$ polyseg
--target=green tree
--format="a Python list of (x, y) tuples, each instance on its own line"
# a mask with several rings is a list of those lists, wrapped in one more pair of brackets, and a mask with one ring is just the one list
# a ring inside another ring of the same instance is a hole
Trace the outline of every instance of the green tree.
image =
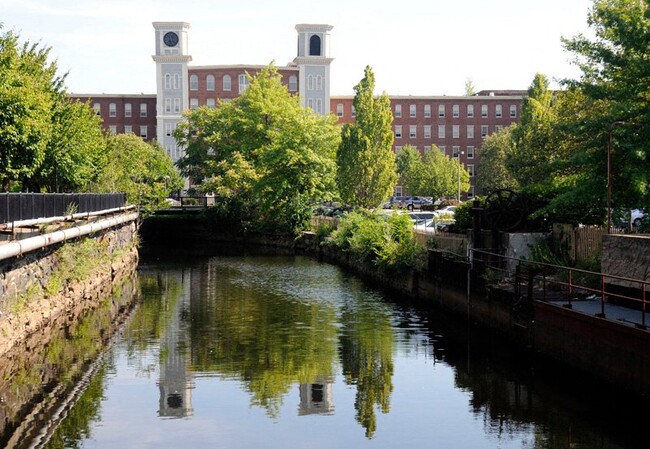
[(647, 56), (650, 50), (650, 4), (644, 0), (595, 0), (587, 21), (594, 32), (594, 39), (581, 35), (563, 40), (565, 48), (575, 54), (575, 62), (582, 71), (580, 79), (563, 81), (569, 88), (578, 90), (587, 98), (586, 105), (594, 114), (586, 115), (580, 114), (572, 123), (579, 145), (572, 161), (577, 168), (587, 169), (566, 195), (575, 197), (574, 192), (578, 189), (593, 193), (584, 200), (597, 201), (601, 210), (605, 204), (607, 180), (607, 152), (610, 129), (612, 138), (612, 199), (615, 206), (631, 208), (650, 204), (650, 112), (648, 92), (650, 92), (650, 60)]
[(183, 180), (175, 168), (172, 161), (160, 146), (155, 143), (148, 143), (133, 134), (118, 134), (108, 138), (106, 153), (106, 165), (104, 165), (94, 190), (100, 192), (125, 192), (129, 203), (139, 205), (142, 214), (146, 215), (165, 205), (164, 201), (170, 191), (182, 188)]
[(511, 134), (511, 127), (506, 127), (497, 132), (492, 134), (485, 138), (480, 148), (480, 170), (477, 171), (476, 178), (476, 186), (479, 194), (487, 194), (498, 189), (518, 189), (518, 183), (514, 177), (508, 169), (507, 161), (512, 153), (513, 144)]
[(27, 42), (20, 45), (18, 36), (10, 31), (0, 35), (0, 179), (2, 190), (8, 190), (11, 182), (23, 182), (33, 176), (44, 159), (47, 146), (51, 136), (51, 111), (54, 104), (54, 95), (61, 90), (63, 79), (56, 75), (57, 65), (47, 62), (51, 49)]
[(178, 163), (182, 173), (191, 178), (199, 190), (214, 192), (222, 204), (227, 204), (229, 209), (239, 211), (242, 228), (249, 229), (293, 233), (306, 227), (311, 213), (309, 200), (328, 199), (334, 192), (335, 152), (341, 138), (333, 115), (321, 116), (300, 106), (299, 99), (288, 91), (275, 67), (272, 64), (250, 79), (250, 88), (234, 101), (220, 103), (217, 108), (199, 108), (186, 114), (186, 121), (180, 124), (175, 135), (179, 144), (185, 148), (186, 154)]
[(445, 155), (434, 145), (431, 150), (426, 151), (423, 157), (426, 175), (421, 195), (426, 196), (431, 196), (435, 198), (444, 197), (456, 197), (459, 192), (461, 194), (468, 191), (470, 186), (470, 181), (469, 173), (457, 158), (452, 158)]
[(424, 163), (422, 157), (417, 149), (411, 145), (405, 145), (397, 156), (397, 171), (400, 177), (400, 181), (402, 186), (405, 191), (414, 195), (424, 195), (421, 190), (425, 184), (426, 173)]
[(338, 168), (336, 180), (342, 200), (347, 204), (367, 208), (376, 208), (392, 193), (397, 180), (396, 162), (392, 147), (394, 136), (391, 125), (393, 119), (390, 107), (390, 101), (386, 93), (378, 97), (374, 97), (375, 79), (371, 68), (367, 65), (364, 77), (355, 87), (355, 97), (353, 103), (356, 114), (356, 123), (343, 125), (342, 140), (336, 156)]
[(472, 80), (468, 78), (465, 82), (465, 95), (468, 96), (474, 96), (476, 93), (474, 84)]
[(82, 191), (90, 189), (90, 184), (96, 180), (99, 175), (99, 171), (105, 163), (106, 140), (101, 125), (101, 119), (88, 104), (62, 98), (53, 105), (51, 138), (48, 142), (43, 161), (29, 183), (32, 191), (65, 192)]

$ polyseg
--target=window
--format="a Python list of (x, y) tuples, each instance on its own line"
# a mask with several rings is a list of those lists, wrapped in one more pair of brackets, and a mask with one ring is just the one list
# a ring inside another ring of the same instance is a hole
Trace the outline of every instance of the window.
[(487, 118), (488, 116), (488, 107), (486, 104), (482, 104), (484, 105), (481, 105), (481, 117), (483, 118)]
[(488, 126), (486, 125), (481, 125), (481, 138), (485, 138), (488, 134)]
[(438, 108), (438, 115), (440, 118), (444, 118), (445, 116), (445, 106), (444, 104), (440, 104)]
[(125, 125), (124, 130), (124, 132), (128, 134), (128, 133), (132, 133), (132, 126), (130, 125)]
[(172, 88), (176, 90), (178, 90), (179, 89), (181, 84), (180, 81), (180, 75), (176, 74), (172, 76)]
[(313, 35), (310, 37), (309, 46), (309, 55), (312, 56), (321, 56), (321, 38), (317, 35)]
[(469, 118), (473, 118), (474, 116), (474, 105), (470, 104), (468, 105), (467, 106), (467, 117)]
[(214, 108), (216, 106), (216, 102), (214, 98), (208, 98), (206, 101), (206, 105), (211, 108)]
[(176, 113), (180, 113), (180, 98), (175, 98), (174, 101), (174, 112)]
[(454, 158), (458, 158), (460, 153), (460, 146), (453, 146), (452, 149), (452, 157)]
[(214, 91), (215, 89), (215, 79), (214, 75), (210, 74), (206, 76), (206, 90), (209, 91)]
[(289, 78), (289, 91), (294, 92), (295, 92), (298, 90), (297, 85), (297, 78), (295, 75), (291, 75)]
[(140, 106), (140, 117), (147, 117), (147, 104), (145, 103), (141, 103)]
[(431, 116), (431, 105), (429, 104), (425, 104), (424, 107), (424, 117), (426, 118), (430, 118)]
[(500, 130), (504, 127), (501, 125), (495, 125), (495, 132), (501, 131)]
[(100, 103), (97, 102), (93, 104), (93, 108), (96, 114), (99, 115), (101, 114), (101, 107)]
[(517, 106), (515, 105), (510, 105), (510, 117), (512, 118), (516, 118), (517, 116)]
[(459, 106), (458, 104), (454, 104), (452, 107), (452, 112), (453, 118), (459, 118), (460, 113), (459, 110)]
[(401, 104), (396, 104), (395, 107), (395, 117), (397, 118), (401, 118), (402, 116), (402, 111)]
[(351, 113), (352, 117), (356, 117), (356, 111), (354, 105), (352, 105), (351, 109)]
[(222, 79), (223, 85), (223, 90), (226, 91), (231, 91), (231, 79), (230, 75), (227, 75), (227, 74), (223, 76), (223, 81)]
[(125, 117), (131, 117), (132, 115), (132, 107), (131, 103), (125, 103), (124, 108), (124, 113)]
[(414, 139), (417, 137), (417, 125), (410, 125), (409, 128), (409, 138)]
[(323, 80), (322, 76), (318, 75), (317, 77), (316, 75), (316, 85), (315, 90), (320, 91), (323, 89)]
[(467, 197), (470, 198), (474, 198), (475, 192), (475, 188), (474, 186), (470, 186), (470, 188), (467, 194)]
[(452, 137), (455, 138), (459, 138), (459, 130), (460, 126), (458, 125), (453, 125), (452, 128)]
[(164, 89), (168, 90), (171, 89), (171, 75), (168, 73), (167, 72), (164, 76)]
[(469, 159), (473, 159), (474, 157), (474, 146), (467, 146), (466, 149), (467, 158)]
[(472, 178), (475, 176), (474, 165), (475, 164), (468, 164), (467, 163), (466, 168), (469, 173), (470, 178)]
[(495, 114), (496, 118), (502, 118), (502, 106), (501, 104), (497, 104), (495, 107)]
[(116, 117), (116, 104), (114, 103), (110, 103), (109, 106), (109, 116), (112, 117)]
[(194, 74), (190, 76), (190, 90), (193, 91), (197, 91), (198, 89), (198, 76), (195, 74)]
[(402, 146), (395, 146), (395, 151), (397, 154), (401, 153), (402, 149)]
[(314, 108), (313, 103), (313, 99), (311, 98), (310, 97), (307, 101), (307, 106), (308, 108), (313, 110)]
[(445, 138), (445, 125), (438, 125), (438, 138)]
[(198, 99), (196, 98), (191, 98), (190, 101), (190, 109), (197, 109), (199, 105)]
[(320, 114), (322, 114), (323, 110), (322, 103), (322, 98), (321, 100), (320, 98), (316, 100), (316, 112)]
[(239, 93), (240, 95), (247, 91), (249, 86), (249, 82), (248, 77), (244, 74), (240, 74), (238, 78), (239, 80)]
[(432, 150), (430, 149), (432, 148), (429, 144), (428, 146), (424, 146), (424, 151), (425, 153)]
[(110, 134), (114, 135), (117, 134), (117, 126), (115, 125), (111, 125), (110, 127), (109, 125), (109, 130)]
[(164, 101), (164, 107), (165, 113), (171, 113), (171, 100), (170, 98), (166, 98)]
[(439, 146), (439, 148), (442, 154), (446, 154), (446, 146)]
[(401, 138), (402, 136), (402, 126), (400, 125), (396, 125), (395, 128), (395, 138)]
[(336, 110), (336, 115), (339, 117), (343, 117), (343, 104), (338, 102)]
[(466, 128), (466, 135), (468, 139), (473, 139), (474, 137), (474, 125), (467, 125)]
[(148, 127), (145, 125), (141, 126), (140, 127), (140, 137), (144, 139), (146, 139), (148, 135), (147, 133), (148, 131)]
[(431, 125), (424, 125), (424, 138), (426, 139), (430, 139), (431, 137)]
[(314, 80), (312, 75), (308, 75), (307, 80), (307, 90), (313, 90), (314, 88)]
[(166, 125), (165, 123), (165, 135), (167, 136), (171, 136), (172, 134), (172, 125), (171, 123), (167, 123)]
[(410, 106), (409, 104), (409, 115), (411, 118), (415, 118), (416, 116), (416, 106), (415, 104), (411, 104)]

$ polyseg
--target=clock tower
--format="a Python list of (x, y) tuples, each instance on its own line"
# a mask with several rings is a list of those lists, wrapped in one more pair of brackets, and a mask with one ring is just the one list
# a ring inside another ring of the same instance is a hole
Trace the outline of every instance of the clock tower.
[(333, 60), (329, 55), (330, 32), (333, 26), (322, 24), (299, 24), (295, 27), (298, 34), (298, 55), (293, 61), (299, 68), (299, 93), (302, 106), (310, 108), (316, 113), (325, 114), (329, 113), (330, 107), (330, 65)]
[(155, 53), (152, 57), (156, 64), (157, 94), (157, 141), (163, 147), (174, 162), (181, 158), (183, 150), (177, 147), (173, 132), (177, 125), (181, 121), (183, 111), (189, 107), (188, 92), (188, 63), (193, 59), (188, 53), (188, 38), (189, 23), (181, 22), (152, 22), (155, 30)]

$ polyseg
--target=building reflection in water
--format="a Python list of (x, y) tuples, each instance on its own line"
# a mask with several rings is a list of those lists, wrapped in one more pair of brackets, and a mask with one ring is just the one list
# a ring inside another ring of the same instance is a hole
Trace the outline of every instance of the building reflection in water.
[(183, 282), (183, 278), (191, 275), (189, 271), (184, 271), (178, 280), (183, 287), (183, 291), (170, 317), (172, 317), (164, 336), (161, 341), (160, 374), (158, 385), (160, 394), (158, 416), (165, 418), (185, 418), (193, 415), (192, 398), (192, 391), (194, 387), (193, 378), (186, 365), (186, 354), (183, 348), (190, 348), (186, 330), (182, 326), (183, 310), (187, 310), (189, 303), (191, 282)]
[(301, 416), (319, 414), (326, 415), (330, 415), (334, 413), (334, 407), (332, 393), (332, 388), (333, 382), (329, 379), (318, 379), (313, 383), (299, 385), (300, 397), (300, 402), (297, 415)]

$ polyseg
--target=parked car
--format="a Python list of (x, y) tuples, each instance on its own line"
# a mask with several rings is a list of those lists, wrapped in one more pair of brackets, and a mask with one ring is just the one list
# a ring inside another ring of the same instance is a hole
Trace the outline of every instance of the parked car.
[(396, 207), (401, 209), (404, 208), (410, 211), (421, 208), (424, 204), (432, 204), (434, 200), (430, 197), (414, 196), (392, 196), (386, 205), (384, 203), (384, 207), (388, 206), (388, 208)]
[(453, 216), (457, 207), (458, 206), (452, 205), (448, 206), (446, 206), (442, 208), (435, 211), (434, 212), (435, 216), (438, 217), (446, 215), (450, 215)]

